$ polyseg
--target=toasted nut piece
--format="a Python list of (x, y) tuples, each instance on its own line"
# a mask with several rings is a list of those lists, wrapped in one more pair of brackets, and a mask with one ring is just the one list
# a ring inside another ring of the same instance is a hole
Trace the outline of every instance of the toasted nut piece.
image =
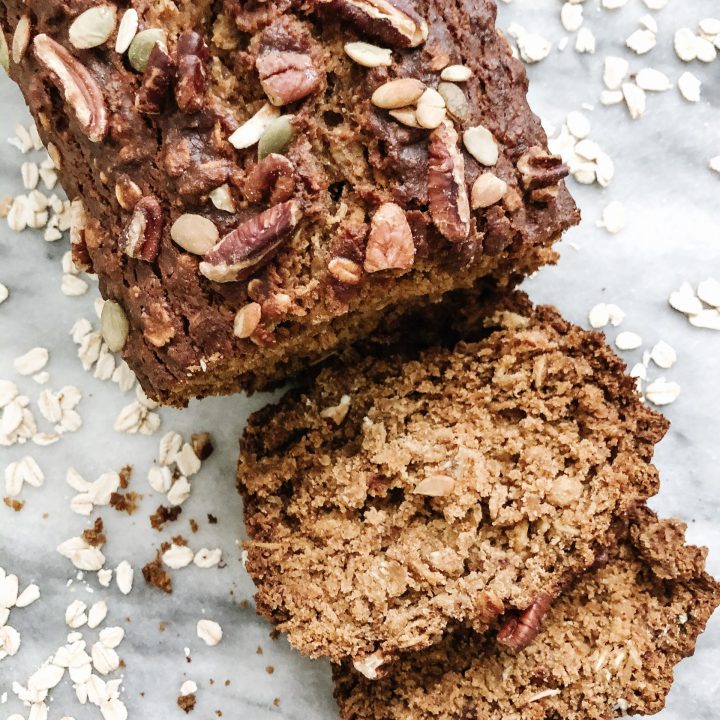
[(150, 262), (154, 261), (158, 254), (164, 225), (163, 213), (159, 202), (155, 196), (146, 196), (136, 204), (131, 221), (126, 230), (122, 245), (125, 253), (130, 257), (141, 259)]
[(413, 107), (407, 107), (388, 111), (390, 116), (391, 116), (399, 122), (409, 127), (418, 128), (420, 127), (416, 115), (416, 109)]
[(87, 49), (100, 46), (107, 42), (115, 30), (117, 19), (117, 10), (115, 6), (109, 5), (98, 5), (88, 9), (75, 18), (69, 29), (69, 41), (77, 49)]
[(463, 137), (464, 144), (469, 153), (480, 163), (486, 166), (494, 166), (497, 162), (499, 158), (499, 148), (493, 135), (488, 129), (480, 125), (472, 127), (465, 131)]
[(412, 232), (403, 209), (395, 203), (385, 203), (378, 208), (372, 219), (370, 234), (366, 251), (364, 266), (365, 270), (370, 273), (393, 269), (407, 271), (413, 267), (415, 254), (415, 247)]
[(175, 61), (165, 49), (159, 44), (155, 44), (147, 61), (142, 83), (136, 94), (135, 106), (138, 111), (150, 115), (157, 115), (161, 113), (171, 85), (175, 79), (177, 68)]
[(280, 109), (268, 103), (267, 103), (231, 135), (228, 140), (235, 148), (240, 150), (250, 147), (258, 142), (272, 121), (280, 117)]
[(276, 106), (286, 105), (304, 98), (320, 89), (322, 83), (320, 74), (314, 65), (311, 56), (303, 53), (290, 51), (280, 51), (271, 49), (257, 57), (256, 65), (260, 78), (262, 87), (271, 103)]
[(137, 11), (133, 8), (129, 8), (123, 15), (117, 33), (115, 48), (116, 52), (123, 55), (129, 48), (138, 31), (139, 19)]
[[(534, 198), (540, 200), (549, 199), (552, 195), (557, 193), (557, 184), (569, 174), (569, 169), (562, 162), (561, 158), (551, 155), (540, 147), (533, 147), (518, 160), (517, 167), (521, 174), (522, 183), (524, 188), (532, 193)], [(550, 194), (539, 192), (549, 190)]]
[(462, 89), (457, 84), (446, 82), (441, 82), (438, 86), (438, 91), (445, 101), (448, 112), (461, 123), (468, 119), (469, 115), (469, 105), (466, 97)]
[(507, 183), (499, 178), (491, 172), (487, 172), (477, 177), (474, 183), (471, 192), (471, 206), (473, 209), (486, 208), (502, 200), (506, 193), (508, 188)]
[(76, 198), (71, 202), (70, 213), (70, 231), (71, 253), (73, 263), (78, 270), (89, 273), (93, 272), (93, 264), (88, 249), (85, 234), (87, 227), (87, 212), (84, 203), (80, 198)]
[(452, 477), (440, 475), (426, 477), (414, 488), (413, 493), (432, 497), (443, 497), (452, 494), (455, 486), (455, 481)]
[(319, 414), (323, 418), (332, 420), (336, 425), (340, 426), (347, 416), (351, 405), (351, 397), (348, 395), (343, 395), (337, 405), (324, 408)]
[(402, 10), (387, 0), (321, 0), (329, 3), (332, 10), (337, 12), (340, 16), (347, 19), (365, 33), (395, 47), (416, 47), (423, 43), (428, 37), (428, 25), (418, 14)]
[(353, 286), (359, 284), (362, 278), (362, 268), (356, 263), (348, 258), (340, 257), (335, 257), (328, 263), (328, 271), (333, 278), (342, 283)]
[(129, 323), (126, 314), (120, 305), (114, 301), (109, 300), (104, 303), (101, 315), (101, 333), (103, 338), (109, 349), (113, 352), (118, 352), (122, 350), (126, 344), (129, 332)]
[(295, 130), (292, 122), (295, 116), (290, 114), (280, 116), (269, 123), (259, 140), (258, 147), (258, 159), (262, 160), (270, 154), (283, 154), (288, 148), (295, 138)]
[(441, 80), (451, 82), (464, 82), (470, 79), (473, 74), (471, 69), (463, 65), (451, 65), (444, 68), (441, 73)]
[(205, 255), (219, 241), (219, 231), (213, 222), (203, 216), (195, 214), (182, 214), (174, 223), (171, 229), (171, 238), (178, 246), (195, 255)]
[(451, 121), (446, 121), (431, 133), (428, 149), (428, 197), (430, 213), (437, 229), (449, 242), (459, 242), (468, 237), (470, 230), (470, 209), (465, 180), (465, 164), (463, 155), (458, 146), (458, 135)]
[(435, 129), (445, 120), (446, 114), (446, 108), (445, 101), (438, 91), (432, 88), (427, 88), (417, 102), (416, 118), (419, 126), (428, 129)]
[(31, 21), (29, 16), (23, 15), (19, 20), (15, 29), (12, 40), (12, 59), (15, 64), (19, 64), (22, 60), (28, 48), (30, 40)]
[(67, 103), (72, 109), (88, 138), (93, 142), (100, 142), (104, 139), (108, 129), (108, 115), (104, 95), (94, 78), (84, 66), (61, 45), (46, 35), (42, 34), (35, 37), (33, 42), (35, 54), (39, 62), (50, 74), (52, 79), (64, 96)]
[(140, 187), (126, 175), (123, 174), (119, 176), (115, 186), (115, 194), (119, 204), (125, 210), (132, 211), (137, 203), (142, 198), (142, 191)]
[(398, 109), (416, 103), (425, 90), (425, 85), (421, 81), (414, 78), (400, 78), (386, 83), (377, 88), (374, 92), (371, 99), (372, 103), (379, 108), (388, 109)]
[(200, 265), (200, 272), (209, 279), (216, 282), (232, 282), (245, 278), (256, 269), (269, 262), (283, 243), (287, 241), (303, 215), (300, 203), (295, 199), (274, 206), (244, 223), (227, 235), (211, 250), (206, 254), (205, 259)]
[(259, 325), (262, 314), (262, 310), (261, 305), (255, 302), (251, 302), (240, 309), (237, 313), (235, 318), (233, 331), (235, 336), (241, 339), (246, 339), (250, 337)]
[(510, 619), (503, 625), (497, 635), (497, 642), (513, 651), (518, 652), (528, 647), (537, 637), (542, 621), (550, 609), (553, 598), (548, 593), (541, 593), (539, 597), (517, 618)]
[(209, 193), (209, 197), (212, 203), (217, 209), (230, 213), (234, 213), (236, 210), (235, 202), (229, 186), (227, 184), (223, 184)]
[(363, 42), (349, 42), (344, 45), (345, 52), (353, 61), (362, 66), (370, 68), (384, 66), (391, 66), (393, 61), (392, 56), (392, 50)]
[(142, 73), (146, 70), (150, 56), (155, 46), (159, 45), (167, 51), (167, 43), (165, 31), (157, 28), (152, 28), (139, 32), (133, 39), (130, 45), (128, 53), (128, 58), (131, 65), (136, 71)]

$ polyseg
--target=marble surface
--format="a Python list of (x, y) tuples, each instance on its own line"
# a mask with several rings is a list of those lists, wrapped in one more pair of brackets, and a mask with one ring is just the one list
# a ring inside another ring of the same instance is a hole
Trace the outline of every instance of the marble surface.
[[(162, 411), (163, 431), (212, 431), (217, 450), (194, 481), (193, 493), (179, 521), (160, 535), (149, 527), (147, 516), (161, 501), (144, 480), (160, 439), (116, 434), (112, 427), (115, 416), (133, 398), (83, 372), (67, 331), (80, 315), (93, 319), (93, 290), (83, 298), (67, 298), (60, 294), (60, 261), (68, 242), (47, 244), (35, 233), (14, 234), (2, 223), (0, 230), (0, 280), (11, 289), (10, 299), (0, 307), (0, 377), (15, 380), (34, 401), (42, 388), (14, 374), (13, 359), (37, 344), (50, 348), (50, 388), (74, 383), (84, 389), (80, 412), (85, 426), (53, 446), (0, 448), (0, 467), (31, 452), (47, 475), (43, 489), (25, 488), (26, 508), (17, 515), (0, 505), (0, 565), (20, 576), (21, 584), (38, 582), (43, 598), (27, 609), (13, 611), (10, 623), (21, 632), (23, 643), (18, 655), (0, 662), (0, 692), (11, 696), (0, 708), (0, 719), (23, 710), (11, 692), (12, 680), (23, 680), (63, 642), (68, 631), (63, 622), (65, 607), (74, 599), (108, 601), (108, 624), (125, 627), (123, 697), (132, 719), (185, 717), (175, 703), (182, 680), (194, 679), (199, 687), (195, 718), (210, 719), (218, 709), (229, 719), (336, 719), (328, 664), (301, 659), (283, 640), (271, 641), (269, 626), (255, 616), (250, 600), (254, 589), (240, 563), (241, 505), (233, 480), (237, 441), (248, 413), (270, 399), (238, 397), (194, 403), (186, 412)], [(689, 540), (710, 546), (709, 568), (720, 576), (720, 465), (718, 408), (720, 404), (720, 333), (693, 328), (667, 305), (668, 294), (686, 280), (695, 285), (712, 273), (720, 279), (720, 178), (706, 169), (709, 158), (720, 153), (720, 60), (709, 66), (694, 63), (692, 69), (704, 82), (702, 103), (690, 106), (675, 90), (650, 97), (646, 116), (633, 123), (622, 106), (591, 110), (592, 135), (617, 162), (617, 176), (607, 191), (570, 184), (585, 214), (582, 226), (569, 234), (561, 246), (562, 260), (526, 283), (534, 300), (556, 303), (570, 320), (585, 324), (588, 310), (599, 301), (618, 303), (628, 314), (622, 329), (639, 331), (648, 349), (661, 338), (677, 348), (679, 359), (673, 370), (652, 372), (680, 383), (683, 392), (676, 403), (664, 409), (673, 426), (655, 456), (663, 477), (662, 492), (651, 503), (660, 513), (677, 515), (689, 523)], [(641, 0), (631, 0), (620, 12), (599, 11), (599, 0), (587, 0), (586, 21), (598, 38), (596, 55), (577, 55), (571, 47), (530, 68), (532, 105), (557, 127), (569, 111), (597, 102), (601, 90), (602, 58), (607, 54), (624, 54), (635, 69), (650, 65), (666, 72), (674, 81), (685, 69), (672, 52), (672, 32), (718, 11), (717, 0), (671, 0), (668, 9), (656, 14), (660, 28), (658, 48), (643, 58), (632, 57), (622, 45), (646, 10)], [(100, 587), (94, 575), (78, 581), (70, 563), (54, 552), (58, 543), (83, 531), (88, 522), (68, 509), (72, 492), (63, 479), (71, 464), (89, 480), (129, 463), (136, 467), (131, 487), (145, 495), (141, 511), (131, 517), (103, 509), (109, 540), (104, 549), (110, 568), (126, 558), (136, 569), (135, 587), (129, 597)], [(682, 663), (661, 720), (717, 719), (720, 702), (720, 614), (700, 640), (695, 658)], [(192, 567), (174, 573), (175, 593), (168, 597), (146, 586), (138, 574), (161, 541), (181, 531), (195, 547), (222, 547), (227, 567), (205, 570)], [(565, 35), (559, 22), (559, 1), (516, 0), (500, 9), (503, 27), (514, 19), (556, 41)], [(0, 137), (11, 135), (14, 124), (28, 119), (19, 94), (4, 77), (0, 82)], [(68, 716), (81, 720), (100, 717), (95, 706), (79, 706), (66, 680), (53, 693), (50, 720)], [(19, 152), (3, 144), (0, 150), (0, 195), (19, 193)], [(622, 200), (628, 212), (627, 229), (613, 237), (595, 225), (603, 207), (612, 200)], [(195, 635), (196, 622), (204, 616), (221, 622), (225, 635), (219, 647), (206, 647)], [(189, 533), (190, 517), (200, 522), (198, 535)], [(640, 358), (641, 350), (624, 354), (631, 363)], [(219, 517), (216, 526), (206, 521), (208, 511)], [(96, 631), (86, 631), (87, 640), (94, 641)]]

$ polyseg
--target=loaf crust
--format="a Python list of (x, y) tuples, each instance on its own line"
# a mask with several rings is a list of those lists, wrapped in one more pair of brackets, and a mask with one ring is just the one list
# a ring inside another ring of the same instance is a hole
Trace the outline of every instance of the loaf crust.
[[(415, 352), (399, 333), (364, 359), (357, 355), (321, 372), (310, 389), (293, 391), (277, 405), (252, 415), (242, 440), (238, 476), (245, 499), (246, 527), (249, 535), (247, 568), (257, 585), (256, 608), (284, 632), (299, 651), (313, 657), (326, 656), (337, 662), (350, 659), (370, 677), (379, 676), (399, 652), (429, 647), (456, 625), (473, 627), (480, 635), (524, 610), (538, 616), (572, 578), (591, 566), (613, 540), (613, 524), (657, 491), (657, 472), (651, 462), (654, 446), (666, 432), (667, 421), (641, 404), (633, 381), (600, 335), (567, 323), (549, 306), (533, 310), (525, 296), (519, 294), (498, 300), (475, 301), (457, 295), (456, 333), (482, 338), (450, 348), (434, 347), (408, 359)], [(533, 639), (522, 626), (504, 639), (519, 648)], [(392, 355), (404, 344), (403, 355)], [(452, 302), (438, 312), (451, 311)]]
[[(128, 7), (138, 11), (140, 30), (163, 30), (166, 47), (156, 46), (143, 73), (134, 70), (127, 55), (115, 51), (117, 29), (99, 48), (79, 49), (70, 42), (69, 26), (94, 3), (83, 0), (2, 0), (2, 27), (9, 46), (22, 16), (29, 18), (28, 48), (10, 69), (58, 163), (63, 186), (77, 205), (74, 247), (77, 264), (98, 274), (103, 297), (120, 303), (131, 326), (123, 353), (150, 398), (178, 406), (195, 397), (256, 389), (281, 380), (371, 332), (384, 319), (490, 275), (506, 286), (555, 258), (550, 246), (579, 216), (561, 180), (566, 171), (546, 154), (546, 135), (526, 104), (527, 77), (494, 26), (496, 9), (490, 0), (396, 2), (395, 8), (421, 35), (405, 40), (382, 20), (367, 22), (367, 9), (377, 0), (270, 0), (266, 2), (137, 0), (117, 7), (118, 21)], [(473, 76), (454, 85), (454, 115), (435, 131), (406, 127), (370, 101), (376, 89), (393, 78), (412, 77), (435, 89), (445, 65), (463, 63)], [(239, 150), (228, 139), (262, 108), (276, 102), (275, 114), (291, 115), (292, 141), (284, 147), (262, 144), (278, 151), (260, 162), (258, 142)], [(467, 198), (477, 177), (490, 170), (508, 186), (502, 201), (467, 212)], [(480, 125), (491, 131), (499, 150), (497, 163), (485, 168), (463, 146), (462, 132)], [(363, 40), (392, 50), (393, 66), (367, 68), (349, 59), (343, 44)], [(182, 215), (196, 215), (213, 224), (191, 221), (178, 245), (171, 232)], [(207, 230), (221, 241), (208, 250)], [(456, 109), (458, 93), (466, 98), (467, 108)]]
[(693, 654), (697, 638), (720, 601), (720, 586), (704, 570), (706, 550), (682, 544), (685, 526), (678, 521), (657, 519), (647, 508), (636, 513), (624, 538), (609, 553), (606, 566), (588, 573), (555, 602), (535, 643), (516, 657), (500, 651), (491, 638), (480, 638), (470, 633), (456, 633), (431, 649), (404, 657), (386, 678), (372, 683), (348, 666), (335, 668), (335, 693), (343, 720), (610, 720), (617, 717), (655, 714), (663, 708), (677, 662)]

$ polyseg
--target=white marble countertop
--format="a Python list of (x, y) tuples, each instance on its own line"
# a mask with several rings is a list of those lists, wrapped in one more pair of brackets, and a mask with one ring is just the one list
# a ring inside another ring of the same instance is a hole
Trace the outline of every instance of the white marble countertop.
[[(126, 666), (120, 674), (130, 719), (185, 717), (175, 703), (182, 680), (193, 679), (199, 687), (194, 717), (208, 720), (221, 710), (225, 719), (336, 719), (328, 664), (301, 659), (283, 640), (271, 641), (269, 626), (239, 601), (252, 599), (253, 588), (240, 563), (241, 505), (234, 482), (237, 441), (248, 413), (268, 399), (238, 397), (194, 403), (184, 412), (161, 410), (162, 430), (153, 437), (121, 435), (113, 430), (114, 418), (134, 398), (82, 371), (68, 330), (79, 316), (94, 319), (94, 285), (85, 297), (69, 298), (60, 294), (60, 262), (68, 241), (46, 244), (38, 232), (12, 233), (3, 222), (0, 228), (0, 281), (10, 288), (10, 297), (0, 308), (0, 378), (14, 380), (34, 404), (42, 387), (14, 372), (12, 360), (36, 345), (51, 349), (49, 388), (72, 384), (82, 387), (82, 429), (46, 449), (30, 445), (0, 448), (0, 468), (31, 453), (47, 476), (43, 489), (24, 489), (25, 510), (16, 514), (0, 504), (0, 566), (19, 575), (22, 587), (36, 581), (43, 597), (28, 608), (12, 610), (10, 622), (22, 635), (20, 653), (0, 662), (1, 719), (17, 711), (27, 715), (10, 688), (14, 680), (22, 681), (65, 641), (64, 609), (74, 599), (108, 601), (108, 625), (123, 625), (127, 636), (119, 650)], [(624, 41), (648, 9), (638, 0), (613, 13), (599, 10), (599, 0), (585, 2), (586, 23), (598, 38), (596, 55), (578, 55), (571, 46), (530, 68), (532, 103), (539, 113), (558, 128), (569, 111), (591, 103), (592, 136), (615, 160), (618, 173), (608, 189), (570, 185), (583, 210), (584, 222), (561, 243), (562, 261), (526, 283), (534, 300), (558, 304), (568, 319), (587, 325), (587, 311), (598, 302), (615, 302), (628, 314), (621, 328), (610, 328), (611, 340), (621, 329), (639, 332), (647, 349), (663, 339), (678, 350), (678, 362), (670, 371), (650, 370), (681, 384), (680, 399), (664, 409), (673, 427), (655, 455), (664, 480), (661, 492), (651, 505), (661, 513), (676, 515), (689, 522), (689, 540), (710, 546), (709, 569), (720, 576), (720, 370), (720, 332), (694, 328), (668, 306), (668, 297), (684, 280), (696, 285), (710, 275), (720, 278), (720, 177), (708, 169), (708, 159), (720, 153), (720, 61), (684, 67), (671, 50), (674, 30), (718, 12), (717, 0), (673, 1), (655, 16), (659, 25), (658, 48), (641, 58), (624, 49)], [(90, 480), (130, 463), (136, 468), (130, 488), (145, 495), (141, 510), (131, 517), (100, 507), (107, 530), (107, 567), (129, 559), (136, 572), (134, 590), (127, 596), (101, 587), (93, 573), (78, 581), (70, 563), (54, 551), (60, 542), (78, 534), (90, 524), (68, 508), (73, 492), (63, 480), (70, 465)], [(185, 434), (208, 429), (217, 449), (193, 481), (193, 492), (179, 520), (160, 534), (149, 527), (148, 514), (163, 500), (147, 486), (146, 473), (156, 455), (160, 434), (171, 429)], [(632, 123), (624, 107), (599, 106), (603, 58), (610, 53), (626, 57), (634, 70), (649, 66), (665, 71), (673, 82), (688, 68), (703, 80), (703, 101), (691, 106), (675, 90), (650, 96), (645, 117)], [(681, 663), (662, 720), (717, 719), (720, 702), (720, 614), (699, 642), (695, 658)], [(227, 567), (203, 570), (193, 567), (174, 572), (175, 593), (168, 597), (145, 585), (139, 571), (162, 541), (179, 532), (195, 547), (222, 547)], [(513, 19), (556, 42), (566, 35), (559, 22), (559, 1), (516, 0), (500, 9), (504, 28)], [(96, 706), (79, 706), (66, 679), (51, 693), (50, 720), (100, 718)], [(16, 122), (29, 121), (19, 93), (5, 77), (0, 82), (0, 139), (10, 135)], [(0, 149), (0, 196), (20, 192), (20, 153), (4, 143)], [(615, 199), (624, 202), (629, 222), (616, 236), (595, 226), (603, 207)], [(221, 645), (207, 648), (195, 635), (196, 622), (204, 616), (219, 621), (225, 632)], [(639, 350), (624, 354), (632, 364), (642, 357)], [(201, 525), (195, 536), (188, 527), (192, 517)], [(219, 518), (215, 526), (206, 521), (209, 511)], [(83, 629), (92, 643), (97, 632)]]

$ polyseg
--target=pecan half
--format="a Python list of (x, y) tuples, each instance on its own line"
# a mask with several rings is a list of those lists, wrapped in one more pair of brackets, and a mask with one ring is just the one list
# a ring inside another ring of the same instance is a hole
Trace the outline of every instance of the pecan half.
[(242, 224), (226, 236), (207, 254), (200, 266), (200, 272), (210, 280), (222, 283), (244, 279), (254, 270), (266, 264), (289, 237), (303, 215), (299, 202), (293, 200), (276, 205)]
[(182, 34), (178, 40), (177, 53), (177, 80), (175, 88), (175, 95), (178, 106), (182, 111), (187, 113), (198, 112), (202, 109), (207, 88), (207, 73), (205, 65), (210, 59), (209, 50), (203, 38), (197, 32), (189, 31)]
[(155, 196), (145, 196), (136, 205), (130, 222), (125, 231), (123, 242), (123, 251), (130, 257), (151, 262), (155, 260), (158, 254), (164, 223), (163, 213), (159, 202)]
[(430, 134), (428, 166), (428, 197), (430, 213), (439, 232), (450, 242), (460, 242), (468, 237), (470, 230), (470, 208), (465, 179), (464, 158), (458, 146), (458, 135), (451, 122), (446, 121)]
[(262, 87), (271, 103), (276, 106), (283, 106), (301, 99), (319, 90), (321, 86), (321, 77), (310, 56), (303, 53), (292, 51), (275, 51), (270, 48), (257, 58), (256, 65), (260, 78)]
[(61, 45), (46, 35), (42, 34), (35, 37), (33, 44), (35, 56), (40, 64), (48, 71), (53, 82), (62, 93), (67, 103), (71, 108), (89, 140), (98, 144), (105, 138), (109, 125), (105, 97), (100, 87), (90, 72), (72, 55)]
[(394, 203), (385, 203), (378, 208), (371, 221), (371, 228), (365, 258), (364, 267), (367, 272), (371, 273), (390, 269), (394, 269), (407, 271), (413, 267), (415, 255), (415, 247), (412, 232), (403, 208)]
[(365, 34), (369, 35), (393, 47), (416, 47), (423, 43), (428, 37), (428, 26), (424, 19), (408, 8), (402, 9), (387, 0), (321, 0), (329, 5), (330, 10), (350, 22)]
[(563, 163), (560, 157), (551, 155), (540, 147), (533, 147), (518, 159), (517, 166), (520, 173), (523, 187), (530, 192), (531, 198), (539, 202), (547, 202), (556, 197), (559, 191), (558, 184), (561, 180), (568, 176), (570, 170)]
[(135, 104), (138, 111), (150, 115), (156, 115), (161, 113), (170, 87), (175, 78), (177, 69), (175, 62), (169, 54), (158, 42), (153, 48), (149, 57), (141, 86), (136, 95)]
[(550, 608), (553, 599), (548, 593), (541, 593), (535, 601), (523, 612), (517, 618), (512, 618), (505, 622), (497, 634), (497, 642), (513, 651), (518, 652), (529, 646), (536, 638), (543, 620)]
[(271, 153), (253, 167), (247, 177), (243, 190), (246, 198), (255, 204), (267, 199), (272, 205), (289, 200), (293, 196), (296, 187), (295, 170), (294, 164), (285, 156), (275, 153)]

